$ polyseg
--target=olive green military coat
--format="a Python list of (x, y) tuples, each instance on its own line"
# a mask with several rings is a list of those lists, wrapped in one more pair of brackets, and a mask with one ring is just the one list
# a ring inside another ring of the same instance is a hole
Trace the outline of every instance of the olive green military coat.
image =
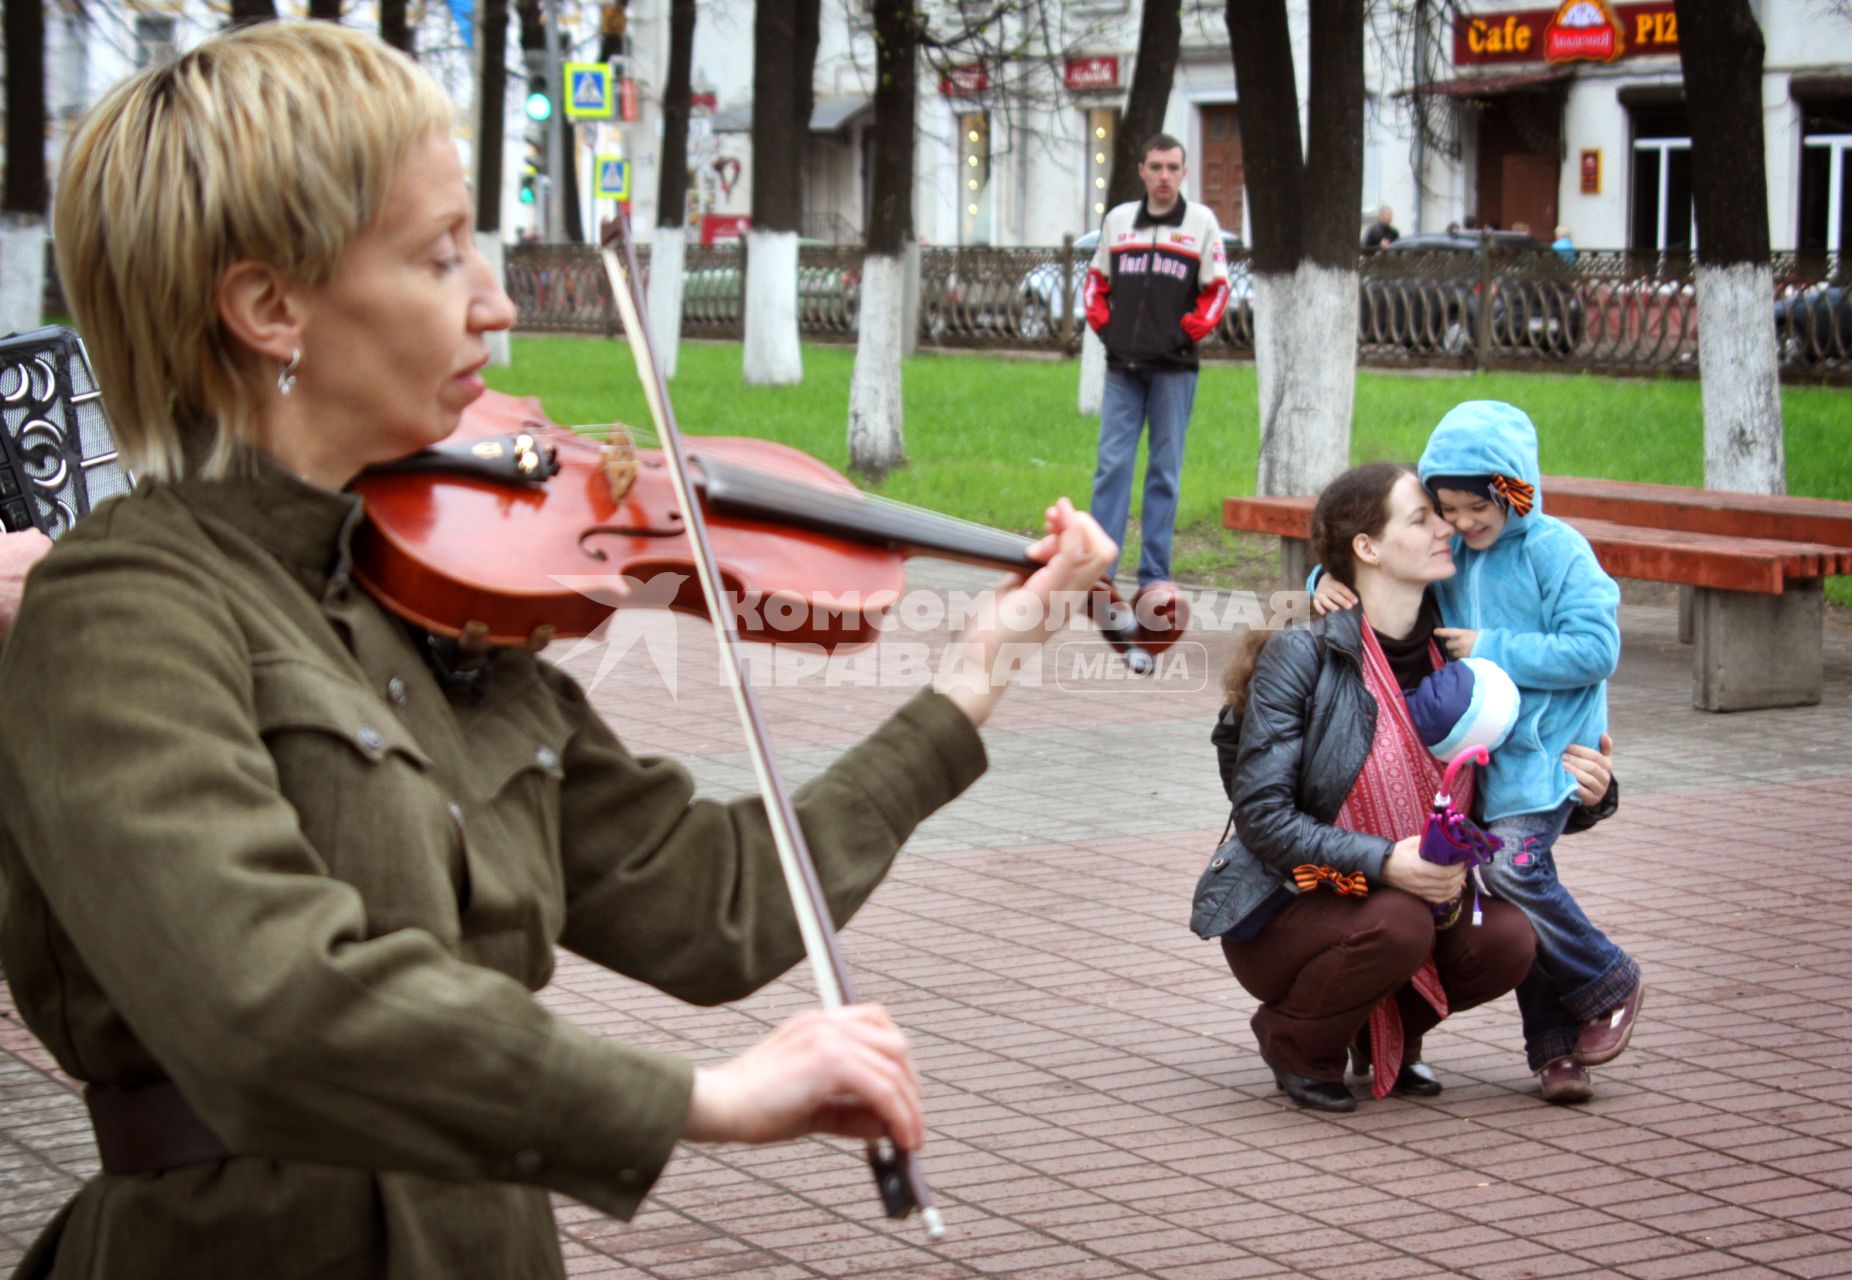
[[(546, 1192), (560, 1191), (622, 1218), (632, 1214), (668, 1160), (683, 1125), (693, 1070), (687, 1062), (586, 1033), (532, 998), (551, 976), (555, 943), (693, 1003), (734, 1000), (788, 969), (803, 953), (760, 803), (699, 802), (682, 767), (627, 753), (570, 679), (527, 653), (499, 653), (480, 699), (445, 691), (408, 633), (348, 579), (348, 545), (360, 505), (271, 469), (250, 480), (149, 485), (87, 518), (38, 568), (0, 671), (0, 867), (13, 890), (0, 945), (19, 1010), (73, 1077), (123, 1086), (171, 1079), (238, 1158), (89, 1182), (39, 1240), (22, 1275), (497, 1280), (563, 1274)], [(982, 741), (953, 704), (925, 692), (798, 794), (798, 809), (839, 921), (864, 901), (913, 827), (982, 772)]]

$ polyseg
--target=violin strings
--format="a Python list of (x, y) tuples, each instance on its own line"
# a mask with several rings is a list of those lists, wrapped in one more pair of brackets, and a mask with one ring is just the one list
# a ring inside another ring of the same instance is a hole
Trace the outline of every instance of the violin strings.
[[(805, 486), (804, 500), (813, 506), (830, 506), (840, 515), (850, 516), (865, 508), (874, 508), (902, 518), (912, 518), (921, 529), (934, 532), (957, 526), (970, 534), (1010, 539), (1012, 546), (1030, 547), (1037, 539), (965, 518), (935, 511), (883, 495), (868, 493), (860, 489), (838, 490), (816, 486), (813, 479), (769, 467), (726, 460), (725, 467), (741, 476)], [(575, 424), (564, 429), (574, 434), (607, 443), (615, 427), (622, 427), (633, 443), (641, 447), (654, 447), (658, 442), (655, 430), (615, 422), (602, 424)], [(700, 437), (690, 436), (690, 450), (698, 454)]]

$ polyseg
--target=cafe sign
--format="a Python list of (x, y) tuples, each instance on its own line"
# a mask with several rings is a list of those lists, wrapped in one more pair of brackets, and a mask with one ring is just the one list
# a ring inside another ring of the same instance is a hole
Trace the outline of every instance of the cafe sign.
[(1119, 59), (1115, 54), (1083, 57), (1069, 57), (1065, 63), (1065, 83), (1068, 89), (1075, 91), (1104, 90), (1116, 89), (1119, 85)]
[(1655, 0), (1649, 3), (1608, 4), (1605, 0), (1570, 0), (1553, 8), (1515, 11), (1485, 15), (1462, 14), (1454, 19), (1454, 65), (1543, 62), (1555, 65), (1579, 61), (1611, 62), (1634, 56), (1677, 53), (1677, 21), (1672, 0)]

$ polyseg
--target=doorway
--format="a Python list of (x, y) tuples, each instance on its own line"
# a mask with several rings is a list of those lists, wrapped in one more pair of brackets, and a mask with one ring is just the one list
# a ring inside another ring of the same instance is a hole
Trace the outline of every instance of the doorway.
[(1244, 173), (1241, 142), (1235, 104), (1201, 106), (1202, 150), (1199, 167), (1201, 200), (1214, 212), (1221, 229), (1237, 236), (1242, 236), (1244, 209)]

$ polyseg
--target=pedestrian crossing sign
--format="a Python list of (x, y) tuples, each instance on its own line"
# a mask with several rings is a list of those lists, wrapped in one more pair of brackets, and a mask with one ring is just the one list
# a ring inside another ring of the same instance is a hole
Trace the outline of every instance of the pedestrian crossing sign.
[(597, 159), (595, 189), (595, 197), (626, 202), (630, 200), (630, 166), (628, 160), (612, 155), (599, 155)]
[(568, 91), (565, 102), (565, 115), (571, 119), (611, 119), (614, 114), (613, 82), (609, 63), (565, 63), (564, 72)]

